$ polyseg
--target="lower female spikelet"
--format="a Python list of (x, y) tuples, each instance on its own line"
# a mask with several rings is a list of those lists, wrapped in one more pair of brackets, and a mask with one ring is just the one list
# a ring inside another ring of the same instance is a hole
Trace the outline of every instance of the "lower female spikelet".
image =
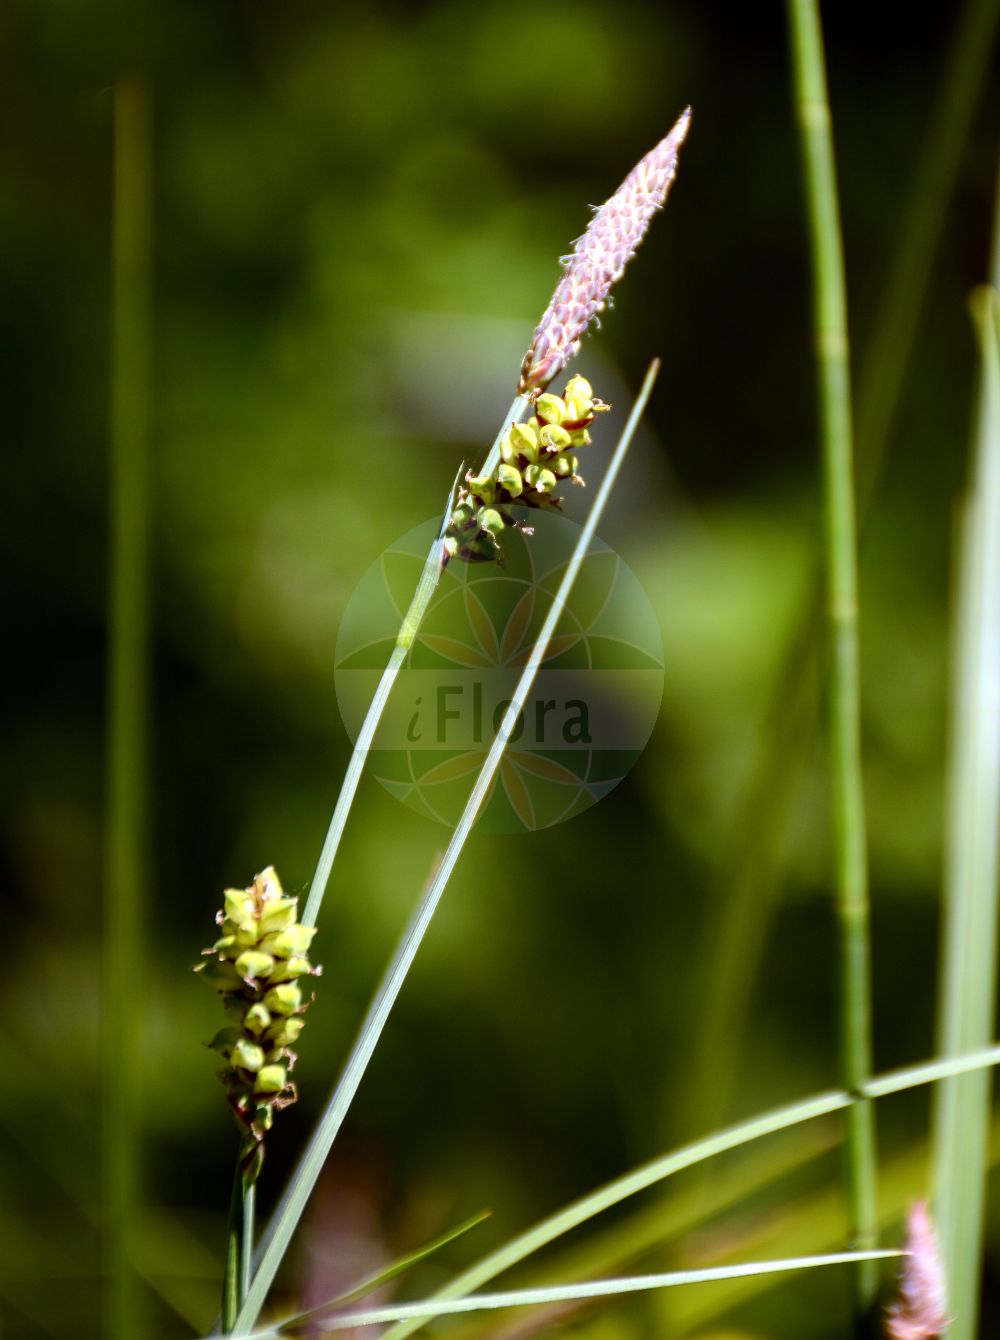
[(298, 899), (285, 896), (274, 868), (268, 866), (246, 890), (226, 889), (223, 908), (216, 915), (221, 934), (194, 970), (221, 995), (223, 1006), (232, 1022), (207, 1044), (223, 1056), (227, 1066), (218, 1074), (227, 1090), (228, 1100), (246, 1140), (245, 1171), (259, 1169), (263, 1138), (273, 1123), (274, 1112), (296, 1101), (296, 1088), (289, 1078), (297, 1057), (292, 1048), (304, 1026), (304, 1014), (312, 999), (303, 997), (302, 980), (322, 972), (311, 964), (308, 953), (315, 929), (297, 922)]

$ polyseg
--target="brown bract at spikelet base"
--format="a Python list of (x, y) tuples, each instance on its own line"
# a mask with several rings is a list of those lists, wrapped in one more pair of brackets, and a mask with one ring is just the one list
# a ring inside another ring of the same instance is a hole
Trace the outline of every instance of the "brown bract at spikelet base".
[(564, 259), (565, 269), (551, 302), (538, 325), (531, 345), (523, 361), (518, 389), (521, 394), (544, 389), (578, 351), (581, 339), (591, 323), (605, 307), (612, 287), (617, 283), (644, 236), (654, 214), (663, 206), (676, 172), (679, 149), (687, 134), (692, 109), (686, 108), (667, 136), (635, 166), (612, 197), (597, 211), (569, 257)]

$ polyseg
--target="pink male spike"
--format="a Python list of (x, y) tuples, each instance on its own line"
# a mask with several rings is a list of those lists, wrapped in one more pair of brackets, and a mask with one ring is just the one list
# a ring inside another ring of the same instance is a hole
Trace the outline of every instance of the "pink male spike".
[(593, 319), (604, 309), (612, 286), (618, 281), (643, 238), (654, 213), (663, 206), (676, 172), (678, 152), (690, 125), (691, 107), (684, 110), (667, 136), (635, 166), (612, 197), (596, 211), (584, 234), (577, 241), (552, 299), (537, 328), (522, 365), (518, 390), (521, 394), (544, 389), (578, 351), (581, 339)]
[(926, 1202), (917, 1202), (910, 1210), (907, 1221), (906, 1253), (901, 1272), (899, 1299), (888, 1310), (886, 1316), (886, 1334), (889, 1340), (938, 1340), (948, 1328), (945, 1281), (934, 1225)]

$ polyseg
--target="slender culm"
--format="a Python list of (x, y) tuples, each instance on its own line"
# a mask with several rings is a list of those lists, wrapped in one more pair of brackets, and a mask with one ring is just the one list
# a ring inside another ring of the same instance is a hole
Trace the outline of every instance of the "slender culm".
[[(861, 755), (857, 572), (852, 423), (846, 293), (838, 200), (821, 24), (817, 0), (789, 0), (796, 108), (805, 173), (813, 272), (814, 332), (818, 372), (822, 454), (829, 714), (829, 766), (833, 802), (836, 910), (840, 926), (840, 1066), (844, 1088), (859, 1094), (871, 1071), (870, 921)], [(876, 1246), (876, 1165), (874, 1111), (869, 1101), (859, 1101), (847, 1111), (847, 1179), (852, 1246), (864, 1251)], [(856, 1301), (859, 1314), (869, 1312), (875, 1296), (877, 1276), (873, 1263), (858, 1266)]]

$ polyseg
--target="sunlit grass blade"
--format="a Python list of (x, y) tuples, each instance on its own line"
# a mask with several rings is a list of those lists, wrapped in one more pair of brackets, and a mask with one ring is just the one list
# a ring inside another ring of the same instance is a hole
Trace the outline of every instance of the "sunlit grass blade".
[[(751, 1145), (728, 1161), (723, 1175), (690, 1180), (672, 1186), (650, 1203), (634, 1203), (627, 1214), (556, 1253), (550, 1253), (526, 1266), (519, 1281), (525, 1288), (554, 1280), (577, 1281), (623, 1273), (650, 1254), (679, 1250), (682, 1240), (696, 1242), (720, 1220), (734, 1214), (766, 1189), (771, 1193), (788, 1179), (794, 1179), (841, 1143), (840, 1123), (834, 1119), (799, 1127), (780, 1141)], [(532, 1323), (532, 1330), (565, 1321), (578, 1305), (562, 1303), (537, 1314)], [(834, 1236), (820, 1245), (803, 1240), (777, 1250), (773, 1256), (830, 1249), (844, 1229), (840, 1218)], [(759, 1249), (753, 1242), (744, 1251), (727, 1228), (725, 1235), (727, 1256), (754, 1255)], [(454, 1340), (464, 1340), (477, 1326), (475, 1320), (455, 1330)], [(768, 1224), (775, 1218), (769, 1210)], [(671, 1261), (679, 1268), (685, 1262)]]
[[(767, 1214), (736, 1216), (722, 1231), (726, 1255), (733, 1258), (772, 1257), (830, 1251), (840, 1244), (843, 1232), (843, 1209), (841, 1189), (832, 1182), (820, 1189), (811, 1186), (795, 1198), (776, 1201), (769, 1197)], [(689, 1291), (671, 1294), (658, 1318), (668, 1334), (694, 1335), (775, 1286), (775, 1280), (731, 1281), (710, 1291)], [(893, 1235), (889, 1243), (902, 1242), (906, 1223), (900, 1223), (913, 1203), (916, 1189), (926, 1187), (930, 1156), (929, 1139), (925, 1136), (883, 1159), (880, 1168), (879, 1224), (882, 1231)], [(671, 1265), (680, 1268), (697, 1263), (681, 1255)], [(991, 1135), (1000, 1134), (1000, 1117), (991, 1124)], [(994, 1167), (1000, 1155), (1000, 1146), (995, 1149)]]
[(130, 1259), (130, 1244), (135, 1228), (140, 1161), (139, 1130), (140, 1004), (135, 984), (142, 959), (140, 912), (146, 886), (149, 572), (149, 504), (148, 467), (150, 319), (151, 136), (148, 90), (139, 80), (121, 80), (114, 89), (114, 155), (112, 265), (109, 666), (108, 685), (106, 863), (102, 981), (102, 1254), (104, 1333), (113, 1340), (140, 1333), (137, 1278)]
[[(830, 1090), (751, 1118), (674, 1150), (609, 1182), (528, 1229), (465, 1270), (435, 1295), (443, 1301), (463, 1297), (570, 1231), (625, 1200), (690, 1167), (703, 1163), (725, 1152), (802, 1123), (850, 1108), (860, 1097), (841, 1090)], [(860, 1098), (875, 1099), (957, 1075), (1000, 1063), (1000, 1045), (959, 1057), (939, 1059), (874, 1078), (862, 1086)], [(402, 1340), (420, 1327), (421, 1321), (397, 1323), (381, 1340)]]
[[(951, 1053), (976, 1044), (992, 1029), (996, 1000), (998, 877), (1000, 870), (1000, 326), (1000, 296), (995, 288), (983, 288), (974, 297), (982, 357), (973, 459), (973, 480), (963, 519), (955, 637), (948, 843), (939, 1029), (941, 1050)], [(942, 1250), (954, 1323), (950, 1333), (954, 1340), (970, 1340), (977, 1334), (991, 1078), (985, 1073), (950, 1079), (939, 1087), (936, 1106), (935, 1195)], [(993, 278), (1000, 281), (1000, 202), (998, 198)]]
[[(435, 1300), (400, 1304), (353, 1312), (320, 1320), (315, 1329), (327, 1332), (407, 1320), (425, 1320), (435, 1316), (494, 1310), (513, 1307), (534, 1307), (571, 1300), (593, 1300), (661, 1289), (854, 1263), (862, 1259), (873, 1260), (898, 1258), (901, 1252), (884, 1250), (867, 1253), (845, 1252), (680, 1271), (509, 1291), (454, 1300), (443, 1304)], [(253, 1340), (271, 1340), (284, 1334), (283, 1330), (271, 1328), (254, 1333)]]
[(303, 1210), (368, 1065), (393, 1006), (481, 808), (489, 792), (502, 757), (566, 605), (652, 389), (660, 364), (652, 364), (625, 426), (530, 655), (456, 829), (402, 939), (373, 1002), (351, 1054), (296, 1171), (291, 1178), (277, 1210), (235, 1329), (243, 1332), (254, 1324)]
[[(870, 921), (861, 750), (857, 571), (852, 422), (846, 292), (830, 111), (827, 93), (822, 31), (817, 0), (788, 0), (797, 114), (805, 172), (813, 273), (814, 331), (819, 380), (819, 419), (821, 424), (829, 716), (828, 748), (834, 824), (835, 900), (839, 925), (840, 1063), (843, 1085), (856, 1092), (872, 1071), (872, 1027)], [(871, 1105), (861, 1101), (847, 1111), (847, 1184), (851, 1243), (861, 1251), (874, 1247), (876, 1238), (876, 1161), (874, 1115)], [(867, 1313), (874, 1299), (878, 1276), (870, 1264), (860, 1266), (857, 1279), (858, 1314)]]
[[(307, 926), (316, 925), (339, 847), (370, 748), (387, 702), (429, 606), (442, 570), (442, 539), (453, 501), (453, 489), (439, 534), (430, 549), (412, 601), (402, 622), (396, 642), (359, 732), (333, 812), (303, 912), (302, 923)], [(520, 421), (528, 407), (528, 400), (518, 395), (510, 406), (481, 471), (484, 475), (493, 470), (500, 459), (500, 443), (511, 424)]]
[(491, 1211), (487, 1210), (479, 1213), (455, 1228), (441, 1235), (423, 1247), (402, 1257), (367, 1277), (351, 1288), (319, 1305), (282, 1322), (279, 1329), (282, 1334), (294, 1334), (301, 1330), (307, 1330), (317, 1320), (334, 1310), (343, 1308), (362, 1299), (475, 1229), (490, 1217)]
[[(743, 1023), (780, 889), (782, 859), (790, 809), (815, 740), (817, 716), (811, 677), (821, 625), (822, 584), (818, 570), (807, 584), (797, 622), (780, 665), (760, 733), (760, 752), (738, 808), (745, 818), (722, 856), (706, 939), (704, 976), (706, 986), (696, 1072), (684, 1111), (712, 1123), (723, 1118), (737, 1073)], [(858, 516), (863, 524), (886, 456), (936, 252), (975, 107), (981, 95), (1000, 14), (1000, 0), (968, 0), (962, 9), (935, 101), (913, 141), (915, 166), (887, 263), (871, 329), (860, 363), (856, 420)]]

